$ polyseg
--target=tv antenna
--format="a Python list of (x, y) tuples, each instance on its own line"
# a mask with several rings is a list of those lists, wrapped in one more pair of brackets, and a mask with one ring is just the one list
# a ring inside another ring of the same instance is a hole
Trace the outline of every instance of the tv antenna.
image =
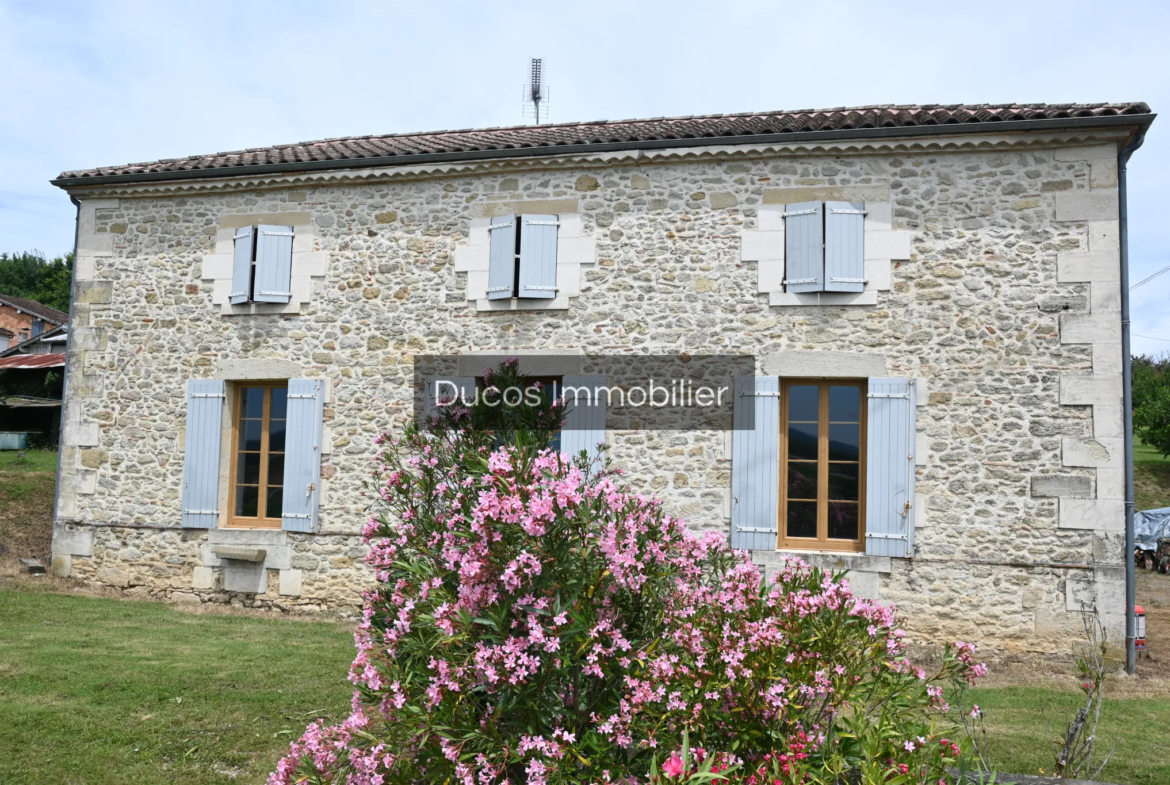
[(540, 123), (542, 103), (545, 105), (546, 121), (548, 112), (547, 107), (549, 95), (549, 87), (543, 83), (543, 70), (541, 58), (532, 58), (530, 62), (529, 83), (523, 88), (524, 116), (530, 116), (534, 118), (536, 124)]

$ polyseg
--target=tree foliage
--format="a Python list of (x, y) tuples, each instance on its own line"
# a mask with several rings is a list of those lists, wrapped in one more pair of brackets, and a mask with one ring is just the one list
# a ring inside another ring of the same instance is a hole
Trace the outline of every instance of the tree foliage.
[(0, 252), (0, 293), (30, 299), (64, 312), (68, 312), (70, 303), (73, 259), (72, 252), (50, 260), (38, 251), (10, 254)]
[(1138, 356), (1132, 359), (1133, 420), (1135, 433), (1141, 441), (1162, 452), (1164, 456), (1170, 456), (1170, 354), (1159, 357)]

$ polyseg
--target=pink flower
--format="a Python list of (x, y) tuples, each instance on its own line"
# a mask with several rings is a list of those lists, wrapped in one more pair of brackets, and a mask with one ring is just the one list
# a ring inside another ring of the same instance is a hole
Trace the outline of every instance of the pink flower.
[(682, 760), (677, 753), (672, 753), (670, 757), (663, 763), (662, 770), (665, 775), (671, 778), (680, 778), (684, 771)]

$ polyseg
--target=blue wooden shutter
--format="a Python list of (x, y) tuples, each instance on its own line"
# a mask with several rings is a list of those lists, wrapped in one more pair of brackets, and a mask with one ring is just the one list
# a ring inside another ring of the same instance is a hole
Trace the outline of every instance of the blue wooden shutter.
[(519, 279), (519, 298), (539, 298), (550, 299), (556, 296), (557, 243), (559, 223), (557, 215), (525, 215), (519, 217), (522, 221)]
[(257, 302), (288, 303), (291, 297), (291, 273), (293, 238), (293, 226), (259, 225), (256, 249), (256, 269), (253, 300)]
[(864, 204), (849, 202), (825, 202), (825, 291), (850, 292), (864, 292)]
[(287, 398), (285, 460), (283, 488), (282, 529), (301, 532), (316, 531), (318, 522), (318, 505), (320, 493), (320, 471), (323, 424), (324, 384), (321, 380), (293, 379), (288, 382)]
[(189, 380), (187, 388), (187, 413), (181, 524), (184, 528), (217, 528), (219, 511), (218, 496), (220, 481), (220, 460), (223, 425), (224, 382), (220, 380)]
[(866, 492), (866, 551), (867, 555), (904, 557), (909, 553), (913, 543), (913, 508), (915, 489), (915, 394), (912, 380), (901, 378), (870, 378), (868, 389)]
[(785, 279), (786, 291), (794, 293), (824, 291), (823, 234), (823, 206), (821, 202), (806, 202), (787, 205), (785, 215)]
[(44, 321), (38, 319), (31, 322), (30, 329), (30, 338), (40, 336), (44, 331)]
[(562, 380), (562, 388), (568, 409), (562, 428), (560, 443), (562, 452), (574, 458), (584, 449), (591, 462), (598, 454), (597, 444), (606, 440), (606, 417), (608, 405), (608, 396), (606, 392), (607, 377), (602, 375), (587, 375), (583, 376), (565, 376)]
[[(734, 389), (732, 476), (732, 525), (731, 544), (733, 548), (775, 550), (777, 541), (779, 464), (779, 379), (775, 377), (736, 377)], [(743, 428), (749, 423), (753, 426), (749, 431)]]
[(447, 399), (455, 396), (452, 385), (454, 386), (461, 403), (465, 402), (469, 405), (473, 404), (476, 388), (476, 377), (444, 376), (427, 377), (425, 382), (426, 386), (423, 395), (423, 414), (424, 420), (434, 414), (437, 404), (437, 396)]
[(508, 215), (492, 219), (490, 228), (490, 249), (487, 299), (511, 299), (515, 281), (517, 215)]
[(230, 295), (230, 304), (240, 304), (248, 301), (251, 293), (253, 249), (253, 226), (237, 229), (234, 238), (233, 274)]

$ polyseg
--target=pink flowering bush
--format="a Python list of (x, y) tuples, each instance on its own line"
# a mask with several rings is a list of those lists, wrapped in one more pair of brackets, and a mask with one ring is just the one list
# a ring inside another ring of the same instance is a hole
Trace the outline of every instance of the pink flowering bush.
[[(893, 609), (853, 597), (846, 580), (792, 559), (770, 582), (719, 533), (692, 535), (656, 501), (622, 489), (619, 474), (549, 449), (564, 412), (559, 404), (539, 397), (539, 404), (511, 410), (480, 405), (443, 407), (428, 434), (408, 426), (400, 439), (386, 439), (376, 477), (381, 513), (364, 530), (378, 586), (367, 593), (350, 679), (356, 686), (350, 718), (338, 726), (311, 725), (269, 779), (270, 785), (309, 783), (336, 785), (544, 783), (675, 782), (721, 779), (753, 784), (849, 781), (885, 783), (946, 781), (959, 749), (939, 732), (946, 710), (942, 684), (980, 675), (969, 645), (949, 647), (939, 670), (929, 677), (905, 659)], [(501, 388), (522, 383), (514, 363), (506, 363), (487, 379)]]

